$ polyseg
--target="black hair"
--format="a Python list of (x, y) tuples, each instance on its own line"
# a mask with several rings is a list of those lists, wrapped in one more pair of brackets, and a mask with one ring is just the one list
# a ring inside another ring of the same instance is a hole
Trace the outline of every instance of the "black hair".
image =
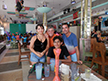
[(70, 25), (66, 23), (63, 23), (62, 26), (64, 25), (68, 25), (66, 26), (70, 27)]
[(57, 39), (61, 40), (59, 41), (62, 42), (63, 42), (63, 40), (60, 36), (56, 36), (53, 38), (53, 42)]
[(44, 26), (42, 24), (38, 24), (36, 27), (37, 30), (38, 26), (42, 27), (44, 30)]

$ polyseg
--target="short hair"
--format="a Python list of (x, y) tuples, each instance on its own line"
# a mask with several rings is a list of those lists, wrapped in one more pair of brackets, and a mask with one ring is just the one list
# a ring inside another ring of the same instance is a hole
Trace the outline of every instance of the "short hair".
[(38, 24), (36, 27), (37, 30), (38, 26), (42, 27), (44, 30), (44, 26), (42, 24)]
[(96, 34), (102, 33), (100, 31), (96, 31)]
[(47, 30), (48, 32), (48, 29), (53, 28), (54, 32), (55, 30), (53, 26), (54, 25), (49, 25), (51, 26), (48, 26)]
[(53, 42), (57, 39), (61, 40), (59, 41), (62, 42), (63, 42), (63, 40), (60, 36), (56, 36), (53, 38)]
[(63, 23), (62, 26), (64, 25), (68, 25), (66, 26), (70, 27), (70, 25), (66, 23)]

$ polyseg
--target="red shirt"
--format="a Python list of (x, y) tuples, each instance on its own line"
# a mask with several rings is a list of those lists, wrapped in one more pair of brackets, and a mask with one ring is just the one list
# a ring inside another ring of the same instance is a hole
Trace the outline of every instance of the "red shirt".
[(20, 40), (19, 35), (16, 35), (16, 40)]

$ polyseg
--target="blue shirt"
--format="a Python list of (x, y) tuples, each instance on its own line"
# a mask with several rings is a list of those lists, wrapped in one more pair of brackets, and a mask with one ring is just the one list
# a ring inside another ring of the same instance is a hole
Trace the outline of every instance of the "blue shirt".
[(77, 45), (78, 47), (76, 35), (73, 33), (71, 33), (69, 37), (66, 37), (65, 33), (64, 35), (63, 33), (62, 38), (66, 47), (67, 47), (69, 54), (71, 55), (75, 53), (76, 53), (75, 48)]
[(17, 39), (16, 38), (15, 36), (12, 36), (12, 40), (13, 38)]
[(13, 35), (11, 41), (13, 41), (13, 39), (16, 39), (15, 35), (14, 37)]
[(24, 39), (23, 42), (26, 43), (27, 39), (27, 37), (21, 37)]
[(11, 38), (8, 36), (7, 37), (7, 38), (9, 42)]

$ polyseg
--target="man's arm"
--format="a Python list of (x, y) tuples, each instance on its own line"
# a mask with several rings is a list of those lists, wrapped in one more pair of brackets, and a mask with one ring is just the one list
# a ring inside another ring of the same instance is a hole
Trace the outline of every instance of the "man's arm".
[(79, 60), (79, 51), (78, 46), (75, 47), (77, 58), (77, 62), (80, 64), (82, 64), (82, 61)]
[(69, 56), (67, 56), (67, 59), (60, 59), (60, 61), (65, 62), (71, 62), (71, 57)]
[(47, 63), (50, 64), (50, 60), (52, 56), (53, 52), (52, 54), (52, 51), (53, 50), (51, 46), (48, 51), (47, 58)]
[(50, 61), (51, 57), (47, 57), (47, 63), (50, 64)]

